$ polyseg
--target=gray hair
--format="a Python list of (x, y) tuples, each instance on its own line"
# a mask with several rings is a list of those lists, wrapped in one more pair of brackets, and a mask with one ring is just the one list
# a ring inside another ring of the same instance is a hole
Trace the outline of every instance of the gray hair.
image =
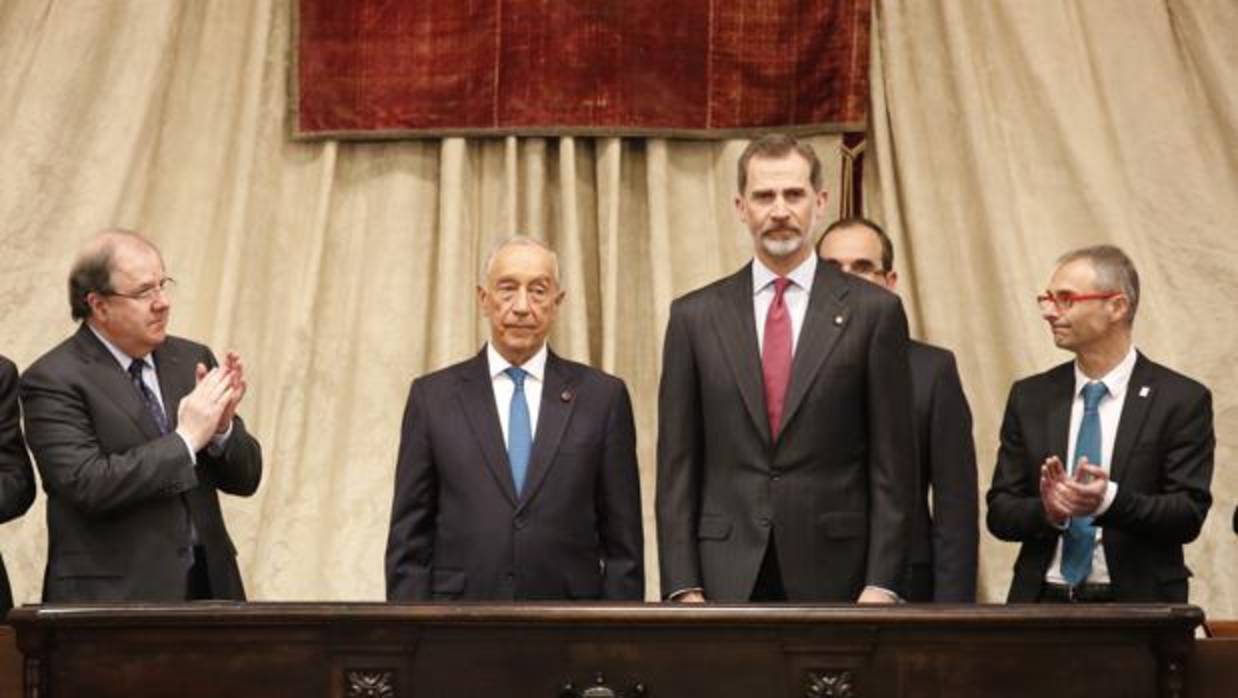
[(1105, 244), (1072, 250), (1062, 255), (1057, 261), (1059, 267), (1081, 259), (1089, 261), (1095, 273), (1098, 290), (1120, 292), (1126, 297), (1129, 306), (1128, 323), (1133, 324), (1140, 298), (1140, 283), (1138, 273), (1130, 257), (1117, 246)]
[(72, 265), (68, 280), (68, 291), (71, 315), (74, 320), (85, 320), (91, 316), (92, 310), (87, 299), (90, 293), (109, 294), (114, 292), (111, 282), (114, 258), (118, 243), (126, 240), (140, 243), (159, 253), (158, 248), (149, 240), (139, 233), (127, 229), (114, 227), (101, 230), (79, 253)]
[(487, 282), (495, 260), (499, 252), (506, 247), (515, 245), (520, 246), (530, 246), (537, 247), (547, 252), (551, 256), (552, 272), (553, 278), (557, 286), (562, 286), (557, 253), (544, 242), (535, 238), (525, 235), (512, 235), (501, 240), (493, 246), (487, 256), (481, 269), (480, 285), (484, 287)]

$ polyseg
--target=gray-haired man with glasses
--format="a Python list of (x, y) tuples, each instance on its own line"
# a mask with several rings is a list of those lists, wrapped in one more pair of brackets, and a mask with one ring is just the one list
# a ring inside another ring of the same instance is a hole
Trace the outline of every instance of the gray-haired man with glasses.
[(1215, 442), (1210, 392), (1202, 384), (1151, 361), (1133, 347), (1132, 325), (1140, 300), (1139, 277), (1129, 257), (1116, 246), (1102, 245), (1073, 251), (1062, 256), (1045, 292), (1036, 297), (1042, 314), (1058, 347), (1074, 353), (1074, 360), (1015, 383), (1009, 395), (995, 471), (988, 495), (988, 527), (999, 539), (1021, 542), (1008, 602), (1187, 602), (1190, 572), (1184, 564), (1182, 546), (1198, 537), (1211, 502), (1210, 488)]
[(220, 367), (208, 347), (167, 334), (173, 282), (166, 274), (161, 254), (149, 240), (131, 231), (114, 229), (101, 232), (82, 249), (69, 274), (69, 300), (72, 317), (82, 323), (74, 334), (35, 362), (21, 377), (21, 391), (27, 438), (47, 492), (48, 552), (43, 597), (48, 602), (120, 601), (168, 601), (211, 598), (244, 599), (244, 592), (232, 544), (221, 516), (217, 491), (248, 497), (259, 485), (262, 465), (260, 448), (235, 412), (247, 389), (242, 362), (230, 352)]

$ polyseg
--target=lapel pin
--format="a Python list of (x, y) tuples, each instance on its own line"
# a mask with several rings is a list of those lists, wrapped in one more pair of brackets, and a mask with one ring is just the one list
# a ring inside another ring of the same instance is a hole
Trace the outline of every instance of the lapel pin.
[(836, 315), (833, 320), (835, 326), (839, 326), (843, 325), (844, 321), (844, 315)]
[(1140, 398), (1146, 398), (1151, 393), (1149, 386), (1142, 386), (1138, 394)]
[(561, 392), (560, 397), (561, 402), (567, 403), (571, 402), (573, 398), (573, 393), (569, 390), (565, 390)]

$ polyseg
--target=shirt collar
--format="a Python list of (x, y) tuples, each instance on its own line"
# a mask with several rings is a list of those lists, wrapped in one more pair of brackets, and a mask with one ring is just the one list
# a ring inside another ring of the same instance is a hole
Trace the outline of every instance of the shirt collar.
[[(1098, 380), (1104, 383), (1108, 393), (1113, 399), (1121, 401), (1124, 397), (1137, 357), (1136, 348), (1132, 345), (1124, 358), (1112, 369)], [(1076, 360), (1074, 367), (1075, 379), (1075, 390), (1074, 394), (1077, 398), (1081, 393), (1084, 386), (1092, 380), (1083, 373)]]
[[(86, 325), (90, 330), (103, 344), (121, 366), (123, 370), (128, 371), (130, 366), (135, 359), (122, 350), (113, 343), (101, 332), (87, 321)], [(136, 359), (142, 362), (146, 368), (154, 368), (150, 353), (147, 356)]]
[[(806, 291), (810, 291), (815, 276), (818, 259), (816, 254), (809, 254), (807, 258), (786, 276), (797, 286)], [(772, 284), (778, 275), (771, 270), (758, 258), (754, 256), (752, 269), (753, 283), (753, 295), (757, 294)]]
[[(528, 375), (539, 382), (543, 381), (548, 352), (548, 345), (544, 342), (538, 351), (520, 367), (526, 371)], [(492, 343), (487, 342), (487, 355), (489, 370), (492, 380), (496, 378), (513, 365), (502, 356), (494, 347)]]

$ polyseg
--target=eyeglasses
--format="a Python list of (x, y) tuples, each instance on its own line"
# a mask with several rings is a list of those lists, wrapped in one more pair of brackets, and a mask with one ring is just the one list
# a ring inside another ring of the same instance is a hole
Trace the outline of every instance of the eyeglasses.
[(170, 277), (165, 277), (156, 284), (144, 287), (134, 292), (129, 293), (114, 291), (107, 292), (103, 295), (116, 296), (143, 302), (148, 302), (154, 299), (157, 295), (163, 295), (165, 298), (171, 295), (176, 286), (176, 281)]
[(1063, 312), (1072, 308), (1077, 302), (1092, 300), (1105, 300), (1123, 295), (1118, 291), (1099, 293), (1078, 294), (1068, 291), (1053, 292), (1047, 291), (1036, 298), (1040, 309), (1045, 312), (1056, 311)]

